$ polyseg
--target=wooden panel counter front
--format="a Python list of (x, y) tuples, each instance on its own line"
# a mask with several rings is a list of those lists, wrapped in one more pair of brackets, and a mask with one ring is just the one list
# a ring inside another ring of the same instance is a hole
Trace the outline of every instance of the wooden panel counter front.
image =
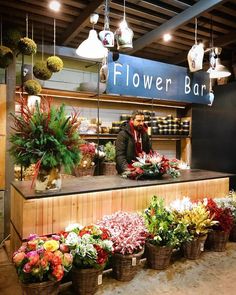
[(32, 233), (36, 233), (40, 235), (45, 235), (59, 232), (65, 228), (69, 224), (77, 222), (84, 225), (95, 222), (103, 217), (104, 215), (113, 213), (119, 210), (130, 211), (140, 211), (146, 208), (152, 196), (156, 195), (164, 198), (166, 205), (177, 198), (181, 198), (186, 195), (193, 200), (195, 200), (205, 197), (220, 197), (226, 195), (229, 190), (229, 178), (231, 174), (196, 169), (194, 170), (183, 170), (179, 178), (173, 179), (167, 175), (161, 179), (155, 180), (141, 180), (139, 181), (124, 179), (119, 176), (107, 176), (85, 177), (62, 180), (62, 190), (58, 192), (43, 194), (36, 194), (31, 187), (31, 182), (13, 182), (11, 189), (11, 250), (13, 251), (19, 247), (20, 243)]

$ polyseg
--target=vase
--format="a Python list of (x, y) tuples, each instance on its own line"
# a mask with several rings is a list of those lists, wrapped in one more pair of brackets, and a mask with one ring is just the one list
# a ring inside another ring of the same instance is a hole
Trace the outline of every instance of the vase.
[(230, 232), (229, 239), (230, 241), (235, 242), (236, 242), (236, 224), (234, 223)]
[(84, 295), (90, 295), (95, 294), (98, 289), (98, 287), (102, 282), (102, 270), (93, 268), (89, 269), (82, 269), (72, 268), (72, 286), (75, 293), (75, 294)]
[(62, 181), (60, 170), (59, 168), (55, 167), (54, 167), (49, 170), (39, 169), (39, 170), (35, 184), (35, 191), (41, 193), (41, 192), (56, 191), (61, 189)]
[(209, 233), (205, 243), (206, 249), (213, 251), (220, 252), (222, 252), (226, 250), (226, 245), (229, 238), (229, 232), (222, 231), (218, 230), (214, 230), (210, 232)]
[(59, 291), (59, 287), (60, 283), (59, 282), (51, 281), (45, 281), (47, 282), (33, 283), (27, 284), (21, 283), (21, 286), (23, 293), (22, 295), (57, 295)]
[(167, 246), (157, 246), (152, 244), (148, 242), (146, 242), (145, 246), (146, 250), (147, 264), (149, 268), (160, 270), (165, 269), (169, 266), (172, 253), (173, 249), (173, 247)]
[(141, 251), (135, 254), (125, 255), (119, 253), (115, 253), (112, 257), (112, 274), (114, 278), (120, 281), (129, 281), (133, 279), (136, 274), (138, 270), (138, 268), (139, 262), (144, 252), (144, 250)]
[(204, 235), (204, 236), (194, 238), (193, 240), (186, 242), (183, 243), (181, 247), (183, 254), (184, 257), (188, 259), (197, 259), (199, 258), (202, 251), (204, 251), (204, 246), (207, 236), (208, 235)]

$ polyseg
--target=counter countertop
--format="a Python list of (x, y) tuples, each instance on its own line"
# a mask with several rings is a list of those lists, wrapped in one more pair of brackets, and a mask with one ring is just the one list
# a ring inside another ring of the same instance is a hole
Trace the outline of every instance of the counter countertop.
[(173, 178), (168, 175), (164, 175), (161, 179), (149, 180), (132, 180), (123, 178), (119, 175), (111, 176), (97, 176), (93, 177), (89, 176), (67, 179), (63, 179), (62, 185), (62, 189), (58, 191), (43, 193), (36, 193), (33, 188), (31, 190), (31, 181), (16, 181), (12, 183), (15, 188), (25, 199), (42, 198), (66, 195), (88, 193), (102, 191), (125, 189), (129, 188), (149, 186), (170, 184), (203, 180), (210, 179), (223, 178), (227, 177), (234, 176), (234, 174), (224, 173), (212, 171), (203, 170), (199, 169), (192, 169), (188, 170), (181, 170), (181, 176), (177, 178)]

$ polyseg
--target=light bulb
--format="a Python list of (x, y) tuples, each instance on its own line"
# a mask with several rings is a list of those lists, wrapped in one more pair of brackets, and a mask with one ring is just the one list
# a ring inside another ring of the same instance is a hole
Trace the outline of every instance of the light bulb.
[(166, 42), (170, 41), (172, 38), (172, 36), (168, 33), (167, 33), (163, 35), (163, 40)]
[(61, 5), (59, 1), (54, 0), (49, 3), (49, 8), (54, 11), (57, 12), (60, 10)]

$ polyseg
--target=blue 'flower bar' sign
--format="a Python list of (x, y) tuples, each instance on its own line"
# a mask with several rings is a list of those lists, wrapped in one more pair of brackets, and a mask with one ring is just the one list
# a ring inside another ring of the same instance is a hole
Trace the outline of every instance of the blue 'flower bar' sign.
[(210, 103), (209, 94), (209, 75), (205, 72), (202, 71), (194, 73), (189, 73), (187, 68), (182, 67), (135, 57), (121, 54), (119, 54), (119, 58), (115, 61), (113, 61), (113, 54), (110, 52), (108, 59), (108, 67), (109, 73), (107, 87), (107, 94), (116, 94), (152, 98), (162, 100), (174, 101), (191, 103), (208, 104)]

